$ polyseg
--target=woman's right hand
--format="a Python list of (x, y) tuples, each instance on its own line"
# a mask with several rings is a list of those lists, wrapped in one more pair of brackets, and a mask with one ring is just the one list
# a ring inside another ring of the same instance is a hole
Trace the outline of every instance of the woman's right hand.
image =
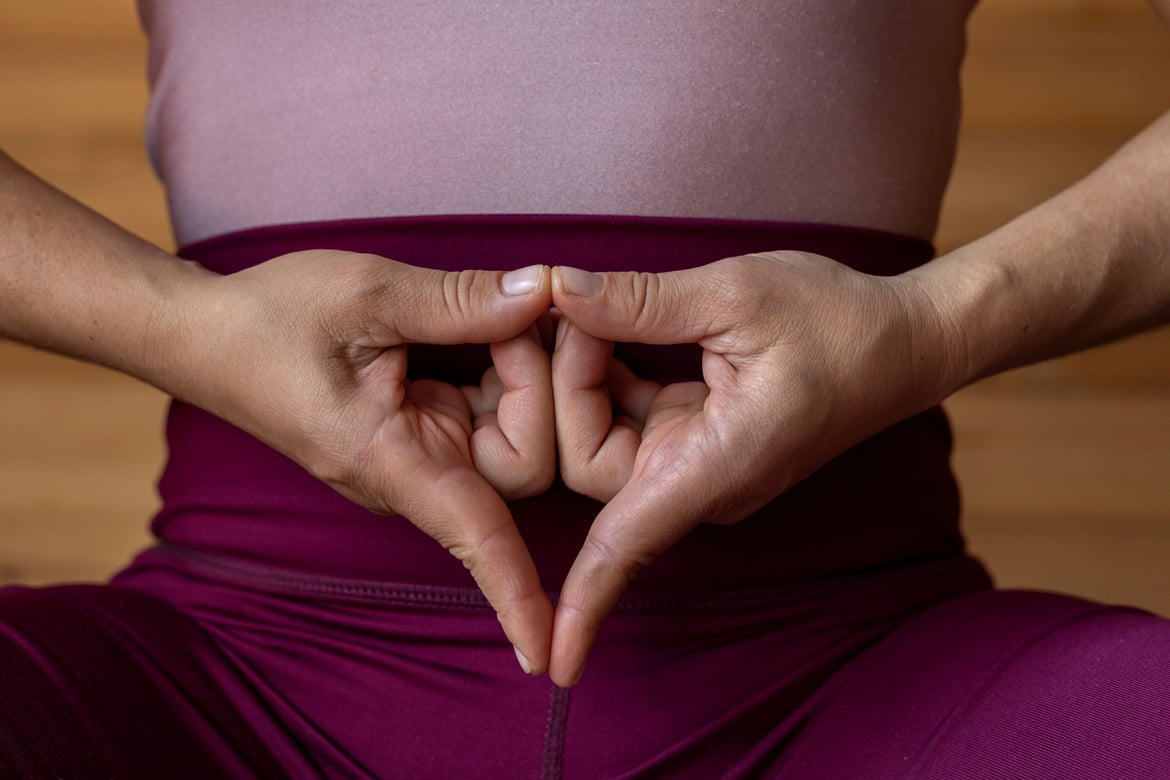
[[(184, 313), (189, 326), (184, 361), (167, 388), (245, 430), (291, 458), (351, 500), (378, 513), (404, 515), (464, 563), (496, 611), (504, 630), (531, 673), (543, 673), (548, 667), (553, 610), (529, 554), (504, 501), (542, 493), (554, 479), (556, 456), (549, 357), (532, 326), (551, 304), (550, 270), (542, 265), (508, 273), (483, 271), (445, 272), (415, 267), (376, 256), (332, 251), (310, 251), (286, 255), (230, 276), (206, 278)], [(479, 388), (461, 388), (429, 379), (406, 380), (408, 342), (439, 344), (490, 343), (494, 364)]]

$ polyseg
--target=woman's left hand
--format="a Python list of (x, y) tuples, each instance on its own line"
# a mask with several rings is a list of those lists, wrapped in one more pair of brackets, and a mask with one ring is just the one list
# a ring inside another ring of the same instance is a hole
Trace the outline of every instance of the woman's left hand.
[[(553, 362), (555, 413), (561, 476), (571, 489), (607, 503), (597, 517), (561, 591), (555, 618), (550, 675), (559, 686), (575, 685), (603, 621), (638, 570), (701, 522), (733, 523), (743, 519), (839, 453), (901, 419), (934, 405), (952, 390), (946, 368), (947, 345), (938, 311), (909, 277), (874, 277), (857, 272), (826, 258), (801, 252), (772, 252), (730, 258), (696, 269), (660, 274), (630, 272), (594, 274), (570, 268), (554, 269), (553, 298), (562, 315)], [(662, 386), (638, 377), (611, 356), (614, 341), (666, 344), (698, 342), (703, 348), (703, 381)]]

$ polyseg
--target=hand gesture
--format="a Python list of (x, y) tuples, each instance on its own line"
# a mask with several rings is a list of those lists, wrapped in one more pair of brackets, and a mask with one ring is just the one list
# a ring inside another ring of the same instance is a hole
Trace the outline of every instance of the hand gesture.
[[(450, 273), (424, 269), (369, 255), (316, 251), (290, 254), (230, 276), (212, 278), (198, 298), (201, 313), (192, 364), (206, 370), (186, 383), (188, 398), (269, 444), (357, 503), (376, 512), (403, 514), (467, 565), (529, 670), (538, 674), (547, 668), (553, 609), (504, 501), (546, 491), (555, 474), (555, 450), (549, 357), (532, 327), (550, 304), (549, 270), (541, 265), (509, 273), (473, 271)], [(489, 343), (494, 364), (478, 387), (460, 389), (437, 380), (407, 380), (407, 346), (410, 341), (434, 344)]]
[[(563, 314), (552, 364), (560, 470), (568, 487), (607, 503), (599, 514), (563, 586), (556, 612), (550, 673), (559, 686), (575, 685), (602, 622), (639, 569), (701, 522), (730, 523), (743, 519), (836, 455), (891, 424), (938, 402), (951, 388), (937, 370), (941, 341), (938, 315), (910, 277), (883, 278), (864, 275), (820, 256), (795, 252), (773, 252), (731, 258), (691, 270), (668, 273), (589, 273), (571, 268), (553, 269), (553, 301)], [(639, 378), (611, 356), (614, 341), (666, 344), (698, 342), (703, 348), (703, 381), (662, 386)]]

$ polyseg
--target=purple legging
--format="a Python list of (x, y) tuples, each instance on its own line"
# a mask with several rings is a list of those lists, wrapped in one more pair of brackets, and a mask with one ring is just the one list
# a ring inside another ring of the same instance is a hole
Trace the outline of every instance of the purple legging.
[[(165, 548), (149, 552), (118, 585), (0, 590), (0, 778), (371, 777), (386, 778), (782, 778), (801, 779), (1158, 778), (1170, 776), (1170, 620), (1057, 595), (978, 589), (981, 572), (972, 561), (950, 561), (772, 591), (628, 598), (607, 623), (584, 680), (570, 692), (521, 674), (492, 613), (475, 590), (296, 576)], [(922, 607), (948, 589), (968, 592)]]
[[(897, 425), (845, 453), (753, 516), (734, 526), (701, 526), (644, 569), (605, 625), (582, 682), (570, 692), (521, 674), (497, 621), (461, 565), (404, 519), (375, 516), (356, 507), (256, 440), (198, 409), (175, 403), (168, 418), (169, 459), (159, 486), (164, 504), (152, 526), (160, 544), (142, 554), (109, 585), (0, 590), (0, 777), (720, 778), (1170, 778), (1170, 622), (1142, 613), (1049, 594), (993, 591), (982, 567), (963, 552), (946, 419), (936, 408)], [(440, 268), (512, 268), (539, 262), (663, 271), (755, 251), (789, 248), (823, 253), (871, 274), (894, 274), (930, 259), (929, 243), (871, 231), (781, 223), (632, 217), (474, 215), (357, 221), (256, 229), (203, 242), (183, 254), (225, 274), (284, 252), (314, 247), (359, 250)], [(554, 596), (598, 506), (560, 486), (511, 507), (546, 586)], [(411, 347), (411, 375), (471, 381), (485, 366), (486, 349)], [(618, 347), (637, 373), (664, 381), (696, 376), (695, 348)]]

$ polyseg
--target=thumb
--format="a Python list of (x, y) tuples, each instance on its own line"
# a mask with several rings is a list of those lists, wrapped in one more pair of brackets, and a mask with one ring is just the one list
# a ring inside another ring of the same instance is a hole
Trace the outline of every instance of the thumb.
[(541, 583), (535, 564), (505, 503), (492, 487), (473, 468), (451, 469), (428, 463), (412, 474), (414, 478), (396, 497), (400, 512), (463, 563), (496, 613), (505, 634), (515, 648), (524, 670), (530, 674), (542, 674), (548, 667), (554, 609)]
[(550, 276), (548, 266), (536, 265), (508, 272), (477, 270), (447, 272), (394, 262), (387, 269), (385, 278), (380, 280), (375, 293), (373, 319), (391, 329), (397, 343), (412, 342), (435, 344), (487, 343), (506, 340), (522, 332), (547, 311), (551, 301)]
[(711, 266), (664, 273), (629, 272), (592, 273), (571, 267), (559, 266), (552, 269), (552, 295), (554, 303), (577, 327), (595, 337), (611, 341), (651, 344), (673, 344), (694, 343), (725, 331), (730, 325), (724, 291), (727, 275), (713, 272)]

